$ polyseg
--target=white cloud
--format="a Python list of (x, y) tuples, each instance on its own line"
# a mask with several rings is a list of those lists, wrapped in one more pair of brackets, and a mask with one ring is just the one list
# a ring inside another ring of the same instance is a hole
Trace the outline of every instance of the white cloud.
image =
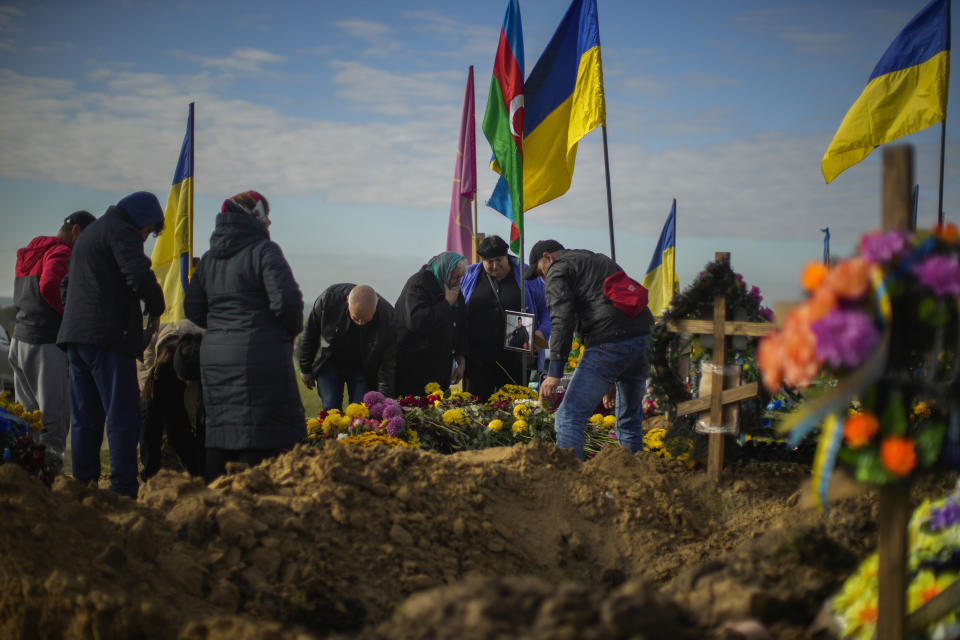
[(254, 74), (261, 73), (266, 65), (275, 65), (285, 61), (285, 57), (266, 51), (254, 48), (244, 48), (232, 51), (230, 55), (225, 57), (212, 57), (198, 56), (180, 51), (174, 53), (184, 58), (194, 61), (205, 67), (214, 69), (224, 73), (233, 74)]
[(365, 55), (379, 57), (387, 56), (401, 49), (402, 44), (398, 39), (388, 36), (393, 30), (385, 24), (359, 19), (339, 21), (335, 24), (349, 36), (366, 42), (368, 46), (361, 52)]

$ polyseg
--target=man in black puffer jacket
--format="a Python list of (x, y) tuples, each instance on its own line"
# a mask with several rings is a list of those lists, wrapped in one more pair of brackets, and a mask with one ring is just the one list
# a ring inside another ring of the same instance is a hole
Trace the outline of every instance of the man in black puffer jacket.
[(325, 410), (342, 408), (343, 390), (347, 385), (350, 403), (360, 403), (367, 390), (376, 390), (388, 397), (393, 397), (396, 342), (396, 332), (393, 307), (369, 286), (343, 283), (332, 285), (322, 292), (315, 302), (303, 331), (299, 361), (302, 381), (309, 388), (316, 386)]
[[(72, 461), (74, 478), (83, 483), (97, 482), (100, 475), (100, 452), (105, 424), (110, 450), (111, 490), (135, 498), (138, 491), (137, 447), (140, 429), (139, 389), (135, 362), (142, 354), (146, 341), (159, 326), (159, 318), (165, 308), (163, 294), (142, 247), (149, 233), (157, 234), (163, 229), (164, 215), (156, 196), (147, 192), (137, 192), (127, 196), (84, 230), (75, 244), (70, 258), (68, 275), (62, 285), (64, 313), (56, 343), (67, 351), (70, 373), (70, 389), (72, 405)], [(140, 302), (145, 304), (149, 320), (145, 337)]]
[(540, 399), (553, 398), (570, 351), (575, 329), (585, 347), (581, 358), (555, 417), (557, 445), (562, 448), (574, 448), (579, 458), (583, 459), (584, 430), (589, 416), (602, 399), (608, 406), (613, 404), (612, 389), (616, 390), (616, 429), (619, 443), (633, 452), (642, 450), (642, 403), (647, 372), (646, 341), (652, 322), (652, 314), (645, 308), (633, 318), (619, 309), (603, 294), (606, 279), (621, 270), (614, 261), (603, 255), (584, 250), (567, 250), (556, 240), (543, 240), (533, 246), (525, 278), (531, 280), (539, 276), (544, 278), (546, 300), (551, 314), (550, 359), (548, 375), (540, 385)]

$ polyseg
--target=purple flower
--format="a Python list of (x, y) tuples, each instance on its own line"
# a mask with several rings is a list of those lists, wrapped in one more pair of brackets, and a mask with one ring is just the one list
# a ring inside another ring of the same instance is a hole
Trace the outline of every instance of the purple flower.
[(760, 290), (757, 286), (752, 286), (748, 294), (749, 297), (755, 301), (759, 306), (763, 299)]
[(371, 418), (378, 420), (383, 419), (383, 412), (386, 405), (382, 402), (378, 402), (370, 405), (367, 405), (370, 412)]
[(835, 309), (821, 319), (810, 324), (816, 339), (816, 350), (818, 358), (828, 363), (835, 368), (846, 366), (852, 368), (859, 366), (864, 361), (879, 342), (880, 335), (870, 316), (863, 312), (855, 310)]
[(935, 531), (948, 528), (960, 522), (960, 505), (948, 498), (941, 510), (935, 507), (931, 508), (931, 522), (930, 527), (931, 531)]
[(369, 409), (370, 405), (383, 403), (386, 398), (383, 394), (374, 390), (372, 390), (365, 393), (362, 399), (363, 404), (365, 404)]
[(919, 264), (913, 267), (912, 271), (919, 282), (933, 292), (935, 296), (942, 298), (949, 296), (960, 296), (960, 263), (953, 257), (938, 255), (932, 255)]
[(863, 236), (860, 245), (860, 252), (863, 258), (872, 263), (888, 263), (907, 247), (907, 235), (903, 232), (891, 230), (889, 231), (877, 231)]
[(388, 420), (397, 417), (402, 417), (402, 409), (396, 401), (388, 400), (384, 403), (383, 413), (383, 418)]
[(406, 428), (405, 420), (401, 417), (394, 417), (389, 419), (386, 425), (386, 429), (389, 436), (396, 437)]
[(761, 307), (760, 312), (761, 316), (765, 318), (769, 322), (774, 322), (774, 314), (773, 310), (768, 307)]

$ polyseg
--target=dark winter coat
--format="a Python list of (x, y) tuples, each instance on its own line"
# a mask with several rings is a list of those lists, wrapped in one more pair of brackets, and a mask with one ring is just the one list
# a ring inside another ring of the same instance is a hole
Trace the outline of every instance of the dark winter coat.
[[(315, 374), (332, 358), (351, 324), (348, 309), (348, 295), (356, 285), (349, 283), (330, 285), (316, 300), (305, 326), (301, 342), (299, 363), (301, 372)], [(373, 335), (356, 357), (362, 368), (368, 389), (376, 389), (387, 397), (392, 397), (394, 393), (394, 381), (396, 346), (396, 332), (394, 308), (379, 295), (375, 314), (371, 322)]]
[(140, 303), (144, 302), (147, 314), (158, 317), (165, 309), (163, 293), (151, 268), (151, 263), (144, 253), (141, 232), (127, 212), (117, 206), (110, 206), (106, 213), (86, 228), (76, 241), (69, 262), (69, 274), (63, 281), (64, 313), (56, 344), (62, 347), (71, 344), (93, 345), (132, 357), (141, 357), (144, 348), (143, 319)]
[(426, 384), (436, 382), (446, 389), (450, 384), (454, 358), (466, 354), (466, 308), (463, 296), (459, 295), (456, 305), (452, 306), (446, 302), (443, 289), (432, 273), (423, 267), (407, 281), (396, 303), (397, 327), (396, 389), (399, 394), (423, 395)]
[(71, 247), (58, 237), (40, 236), (32, 240), (27, 246), (17, 251), (14, 286), (14, 301), (17, 311), (13, 337), (29, 344), (50, 344), (56, 341), (63, 313), (63, 306), (60, 289), (62, 280), (67, 273)]
[(184, 305), (187, 318), (206, 329), (200, 351), (200, 362), (206, 418), (206, 447), (234, 450), (253, 449), (279, 449), (291, 447), (305, 437), (305, 420), (293, 363), (292, 343), (302, 327), (303, 302), (300, 290), (279, 246), (270, 240), (266, 228), (247, 214), (228, 212), (218, 214), (209, 250), (201, 259), (189, 286)]
[(604, 279), (620, 270), (619, 266), (607, 256), (584, 250), (562, 250), (555, 253), (555, 260), (549, 268), (545, 278), (545, 294), (551, 317), (550, 356), (550, 375), (560, 377), (570, 352), (574, 331), (579, 335), (584, 345), (588, 347), (649, 333), (652, 322), (652, 315), (648, 308), (633, 318), (618, 310), (603, 294)]

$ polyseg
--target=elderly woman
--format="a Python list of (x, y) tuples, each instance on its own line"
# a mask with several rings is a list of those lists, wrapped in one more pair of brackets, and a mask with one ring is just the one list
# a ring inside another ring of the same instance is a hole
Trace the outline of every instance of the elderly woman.
[(293, 446), (305, 437), (304, 415), (293, 365), (293, 340), (303, 327), (303, 304), (301, 292), (279, 246), (270, 240), (268, 230), (270, 223), (268, 201), (256, 191), (246, 191), (224, 201), (210, 243), (210, 250), (202, 257), (191, 281), (184, 305), (188, 318), (206, 329), (199, 354), (206, 419), (206, 459), (203, 472), (208, 482), (224, 472), (227, 462), (236, 461), (252, 465)]
[(464, 299), (460, 291), (460, 282), (466, 270), (464, 256), (454, 252), (444, 252), (434, 257), (407, 281), (395, 305), (397, 328), (397, 347), (395, 371), (397, 393), (403, 395), (423, 395), (427, 384), (434, 381), (444, 389), (462, 379), (465, 369), (466, 334), (465, 327), (466, 316)]

